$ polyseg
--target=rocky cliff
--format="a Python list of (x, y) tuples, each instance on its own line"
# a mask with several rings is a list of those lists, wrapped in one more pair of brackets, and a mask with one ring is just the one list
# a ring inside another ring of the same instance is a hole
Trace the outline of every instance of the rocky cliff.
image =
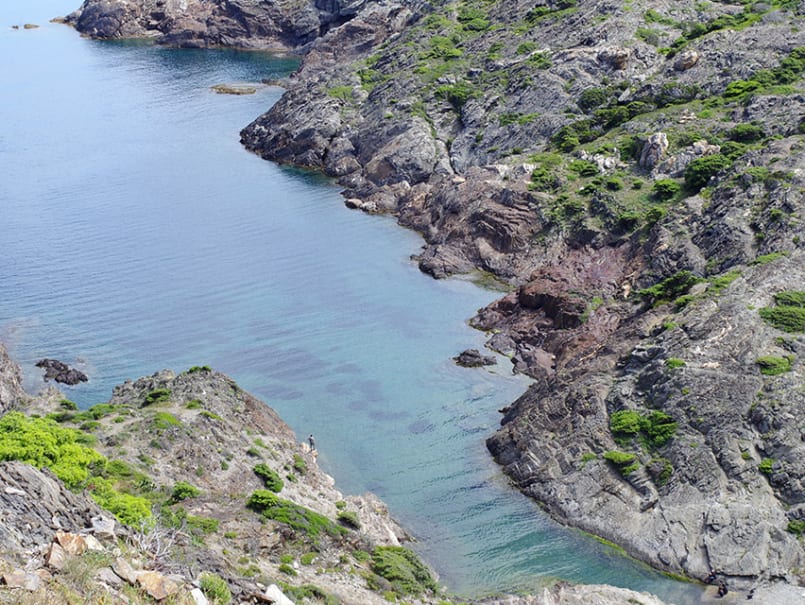
[(10, 358), (4, 346), (0, 343), (0, 415), (16, 406), (20, 402), (25, 399), (25, 394), (22, 388), (22, 377), (20, 368)]
[(330, 29), (348, 21), (366, 4), (366, 0), (319, 0), (314, 3), (303, 0), (281, 0), (274, 2), (264, 2), (260, 0), (147, 0), (140, 2), (129, 2), (125, 0), (85, 0), (82, 6), (65, 19), (79, 31), (93, 37), (106, 39), (147, 37), (166, 45), (185, 47), (233, 47), (255, 49), (287, 50), (306, 45)]
[(391, 212), (424, 235), (420, 267), (436, 277), (481, 269), (510, 284), (511, 292), (479, 313), (473, 324), (490, 332), (490, 346), (511, 356), (515, 368), (536, 378), (534, 386), (505, 412), (502, 429), (489, 440), (489, 448), (515, 482), (561, 520), (610, 539), (655, 567), (700, 578), (715, 566), (744, 588), (772, 578), (803, 583), (805, 516), (803, 509), (803, 340), (805, 309), (803, 168), (805, 164), (805, 18), (798, 3), (781, 0), (750, 4), (587, 0), (511, 1), (464, 0), (453, 2), (373, 2), (305, 46), (305, 58), (280, 101), (241, 133), (244, 144), (267, 159), (316, 169), (340, 179), (348, 205), (371, 212)]

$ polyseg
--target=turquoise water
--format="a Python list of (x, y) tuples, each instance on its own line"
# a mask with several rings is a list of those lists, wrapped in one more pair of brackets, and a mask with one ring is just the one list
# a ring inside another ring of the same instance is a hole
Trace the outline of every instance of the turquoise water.
[[(419, 249), (421, 239), (387, 219), (345, 210), (336, 185), (314, 175), (273, 165), (243, 151), (237, 131), (272, 104), (282, 91), (268, 86), (251, 96), (216, 95), (208, 87), (221, 82), (257, 81), (289, 73), (295, 62), (255, 53), (176, 51), (135, 44), (92, 42), (47, 19), (75, 9), (75, 0), (4, 1), (0, 7), (0, 72), (5, 77), (0, 106), (0, 250), (0, 338), (24, 367), (28, 389), (42, 387), (35, 361), (49, 355), (73, 364), (90, 374), (90, 383), (64, 390), (84, 407), (108, 399), (114, 384), (162, 369), (208, 364), (226, 373), (277, 410), (301, 436), (316, 434), (321, 463), (345, 493), (374, 491), (388, 503), (393, 513), (419, 540), (415, 547), (432, 562), (449, 588), (467, 594), (534, 589), (550, 577), (609, 583), (652, 591), (680, 604), (696, 603), (698, 591), (667, 579), (550, 520), (533, 503), (511, 489), (485, 451), (484, 441), (500, 421), (498, 412), (527, 386), (502, 363), (494, 371), (458, 369), (449, 358), (466, 348), (483, 346), (483, 335), (467, 328), (466, 319), (496, 296), (464, 280), (435, 281), (419, 273), (409, 256)], [(11, 24), (40, 23), (37, 30), (11, 30)]]

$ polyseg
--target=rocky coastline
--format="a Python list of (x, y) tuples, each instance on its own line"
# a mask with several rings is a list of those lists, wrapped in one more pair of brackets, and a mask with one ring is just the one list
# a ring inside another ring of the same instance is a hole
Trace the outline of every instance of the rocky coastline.
[[(312, 602), (377, 605), (402, 598), (423, 605), (448, 605), (455, 601), (437, 585), (435, 576), (412, 552), (400, 546), (411, 539), (390, 516), (387, 507), (373, 495), (345, 496), (335, 488), (333, 479), (318, 468), (315, 448), (297, 442), (293, 432), (270, 407), (240, 389), (233, 380), (206, 367), (194, 367), (178, 374), (167, 370), (116, 386), (110, 400), (82, 411), (52, 387), (35, 396), (18, 390), (19, 370), (0, 344), (0, 386), (8, 387), (7, 406), (0, 415), (0, 485), (0, 603), (173, 603), (182, 605), (273, 603), (283, 605)], [(499, 596), (473, 602), (479, 605), (570, 605), (581, 602), (614, 605), (632, 597), (647, 605), (664, 605), (652, 595), (604, 586), (573, 586), (557, 583), (533, 597)], [(39, 442), (51, 439), (67, 447), (50, 453), (44, 462), (26, 454), (29, 463), (20, 462), (13, 452), (36, 451)]]
[[(269, 160), (316, 169), (340, 180), (349, 206), (369, 212), (388, 212), (424, 236), (419, 266), (434, 277), (482, 270), (509, 284), (511, 291), (475, 316), (472, 324), (490, 333), (489, 346), (510, 356), (516, 370), (534, 377), (534, 385), (505, 411), (501, 429), (488, 440), (489, 449), (514, 482), (562, 521), (610, 540), (658, 569), (700, 579), (715, 567), (744, 592), (769, 582), (803, 585), (805, 504), (803, 350), (805, 271), (804, 134), (805, 18), (798, 7), (782, 1), (747, 7), (722, 3), (614, 3), (601, 0), (547, 2), (383, 2), (328, 8), (318, 27), (282, 34), (254, 25), (221, 35), (221, 11), (260, 3), (209, 3), (163, 20), (152, 4), (89, 0), (68, 19), (82, 32), (99, 37), (153, 36), (162, 44), (294, 49), (305, 56), (278, 103), (241, 132), (244, 145)], [(266, 18), (244, 17), (239, 23), (267, 23)], [(293, 9), (321, 12), (318, 3)]]

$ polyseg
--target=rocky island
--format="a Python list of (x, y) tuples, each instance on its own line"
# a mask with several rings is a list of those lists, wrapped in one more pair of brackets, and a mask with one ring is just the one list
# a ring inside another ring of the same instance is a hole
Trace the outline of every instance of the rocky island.
[(805, 188), (805, 15), (798, 4), (780, 0), (752, 4), (586, 0), (325, 3), (233, 1), (184, 2), (89, 0), (67, 20), (85, 34), (101, 38), (144, 36), (175, 46), (231, 46), (300, 52), (304, 60), (278, 103), (242, 131), (243, 144), (267, 159), (317, 170), (339, 179), (350, 207), (393, 214), (425, 238), (418, 265), (434, 277), (484, 270), (509, 285), (509, 293), (477, 314), (472, 324), (490, 333), (489, 346), (509, 356), (516, 370), (535, 378), (532, 388), (504, 411), (501, 429), (488, 440), (489, 449), (515, 484), (561, 521), (607, 539), (658, 569), (699, 580), (716, 568), (741, 594), (783, 591), (776, 603), (801, 601), (805, 564), (805, 396), (801, 355), (805, 344)]

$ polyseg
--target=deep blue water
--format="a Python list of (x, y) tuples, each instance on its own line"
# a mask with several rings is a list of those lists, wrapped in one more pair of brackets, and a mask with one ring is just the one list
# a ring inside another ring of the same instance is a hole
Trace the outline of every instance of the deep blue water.
[[(73, 10), (78, 0), (4, 0), (0, 8), (0, 72), (4, 78), (0, 109), (0, 336), (23, 367), (29, 390), (42, 387), (35, 361), (46, 356), (59, 358), (88, 372), (91, 382), (65, 391), (83, 406), (107, 400), (114, 384), (162, 369), (207, 364), (230, 375), (277, 410), (301, 436), (316, 434), (321, 463), (345, 493), (376, 491), (389, 505), (392, 512), (419, 540), (416, 548), (434, 564), (447, 587), (468, 594), (533, 589), (552, 577), (608, 583), (651, 591), (680, 604), (695, 603), (699, 592), (624, 559), (593, 540), (553, 524), (535, 504), (511, 489), (487, 454), (483, 442), (499, 423), (497, 410), (525, 390), (526, 382), (510, 375), (504, 359), (495, 371), (458, 369), (449, 358), (466, 348), (483, 346), (484, 335), (467, 328), (466, 319), (497, 296), (464, 280), (435, 281), (419, 273), (409, 256), (419, 250), (420, 238), (389, 220), (346, 210), (335, 185), (316, 175), (272, 165), (242, 150), (237, 131), (277, 100), (282, 91), (268, 86), (251, 96), (216, 95), (208, 87), (221, 82), (257, 81), (289, 73), (295, 62), (255, 53), (168, 50), (140, 44), (92, 42), (47, 19)], [(11, 30), (27, 21), (42, 25), (36, 30)]]

